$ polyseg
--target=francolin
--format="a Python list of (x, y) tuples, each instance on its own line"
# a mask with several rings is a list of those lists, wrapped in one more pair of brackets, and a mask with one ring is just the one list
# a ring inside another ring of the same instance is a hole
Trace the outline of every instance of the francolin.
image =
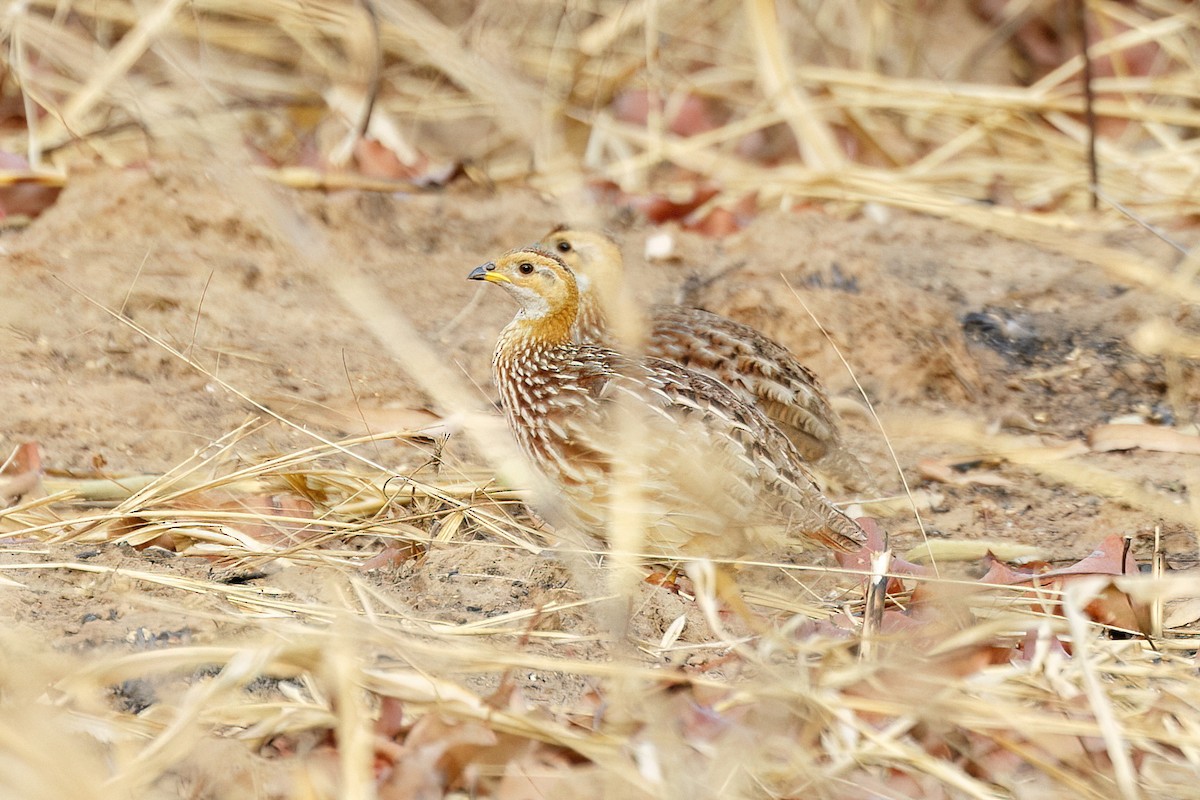
[(473, 270), (468, 278), (491, 282), (506, 290), (520, 304), (516, 316), (502, 331), (493, 356), (493, 369), (506, 419), (525, 455), (548, 480), (566, 512), (566, 522), (593, 536), (605, 537), (615, 513), (628, 517), (629, 506), (617, 507), (617, 480), (637, 476), (636, 524), (643, 533), (643, 552), (662, 560), (757, 558), (792, 534), (841, 550), (858, 550), (864, 537), (861, 527), (827, 501), (812, 480), (796, 447), (758, 410), (711, 377), (656, 357), (632, 358), (601, 344), (577, 341), (574, 332), (581, 301), (574, 274), (557, 255), (536, 247), (514, 250)]
[[(843, 442), (838, 419), (818, 378), (779, 343), (747, 325), (701, 309), (677, 305), (654, 305), (649, 309), (644, 354), (673, 362), (717, 379), (747, 403), (755, 405), (788, 437), (815, 472), (846, 488), (859, 491), (875, 488), (859, 460), (849, 451)], [(549, 233), (539, 245), (556, 254), (576, 275), (580, 291), (580, 308), (573, 334), (579, 342), (612, 344), (604, 308), (606, 298), (614, 295), (623, 280), (623, 259), (617, 244), (605, 234), (560, 227)]]

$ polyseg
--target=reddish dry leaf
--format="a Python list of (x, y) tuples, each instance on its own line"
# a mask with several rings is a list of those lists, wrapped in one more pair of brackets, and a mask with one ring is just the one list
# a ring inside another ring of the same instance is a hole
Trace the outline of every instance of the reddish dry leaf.
[(1047, 638), (1043, 641), (1041, 631), (1037, 628), (1030, 628), (1026, 633), (1024, 639), (1018, 646), (1021, 661), (1033, 661), (1040, 653), (1042, 649), (1068, 657), (1070, 653), (1056, 634), (1051, 631), (1047, 632)]
[(1030, 768), (1029, 762), (1012, 749), (1001, 746), (986, 735), (965, 729), (964, 734), (966, 742), (962, 748), (966, 759), (965, 771), (973, 777), (1009, 787), (1020, 776)]
[(1149, 611), (1144, 603), (1135, 603), (1129, 595), (1110, 583), (1103, 588), (1087, 605), (1084, 610), (1090, 618), (1100, 624), (1129, 631), (1150, 632)]
[(719, 194), (719, 189), (692, 173), (680, 172), (676, 180), (693, 187), (690, 195), (668, 197), (661, 194), (636, 196), (625, 194), (617, 185), (610, 182), (591, 183), (590, 187), (597, 198), (607, 204), (626, 205), (640, 213), (651, 223), (658, 224), (673, 221), (679, 222), (682, 228), (715, 237), (724, 236), (742, 229), (757, 212), (757, 194), (752, 192), (732, 203), (709, 208), (705, 205)]
[(401, 755), (388, 753), (386, 758), (381, 758), (382, 753), (377, 749), (375, 766), (376, 786), (376, 796), (381, 800), (439, 800), (445, 797), (446, 791), (445, 777), (437, 770), (434, 754), (408, 753)]
[(26, 442), (20, 445), (8, 466), (0, 476), (0, 503), (6, 503), (40, 490), (43, 471), (41, 449), (37, 442)]
[[(1065, 13), (1065, 5), (1058, 3), (1027, 3), (1022, 0), (974, 0), (973, 4), (976, 14), (995, 25), (998, 31), (1005, 31), (1015, 22), (1020, 24), (1003, 34), (1011, 43), (1016, 55), (1026, 62), (1023, 72), (1030, 72), (1029, 81), (1033, 82), (1052, 72), (1081, 51), (1082, 42), (1075, 14)], [(1152, 40), (1108, 50), (1102, 45), (1134, 29), (1117, 14), (1097, 12), (1084, 15), (1090, 50), (1098, 51), (1091, 58), (1092, 79), (1125, 76), (1143, 79), (1160, 74), (1169, 60), (1163, 57), (1161, 44)], [(1097, 115), (1095, 125), (1098, 137), (1118, 137), (1132, 123), (1124, 117)], [(1117, 95), (1097, 91), (1095, 101), (1100, 102)], [(1129, 0), (1121, 0), (1125, 4), (1133, 5)], [(1128, 93), (1119, 96), (1128, 99)]]
[[(835, 557), (839, 565), (844, 569), (863, 572), (869, 575), (872, 569), (871, 565), (872, 557), (885, 549), (884, 532), (873, 518), (862, 517), (856, 520), (867, 535), (867, 542), (859, 551), (852, 553), (835, 552)], [(902, 575), (925, 576), (932, 574), (930, 569), (893, 556), (888, 572), (893, 575)], [(899, 593), (905, 588), (899, 578), (892, 578), (887, 588), (887, 593)]]
[(279, 494), (263, 494), (233, 500), (216, 506), (217, 510), (245, 511), (264, 521), (239, 520), (230, 523), (245, 535), (265, 544), (290, 545), (308, 542), (327, 532), (326, 527), (306, 523), (294, 522), (295, 518), (314, 519), (314, 505), (307, 500), (293, 495)]
[(378, 791), (380, 798), (439, 797), (462, 776), (463, 771), (482, 750), (495, 746), (499, 740), (497, 733), (478, 722), (444, 719), (436, 714), (428, 714), (417, 721), (400, 748), (380, 747), (378, 743), (376, 755), (379, 779)]
[(124, 541), (139, 552), (153, 547), (171, 552), (179, 552), (181, 544), (173, 533), (164, 532), (151, 536), (144, 533), (140, 536), (136, 533), (124, 535)]
[(584, 779), (579, 773), (580, 767), (571, 763), (562, 753), (545, 747), (537, 747), (505, 763), (503, 774), (493, 795), (498, 800), (544, 800), (548, 798), (579, 797), (578, 791), (581, 785), (598, 786), (594, 780), (581, 784)]
[(440, 164), (433, 163), (423, 153), (413, 164), (406, 164), (390, 149), (378, 141), (366, 136), (356, 143), (354, 152), (355, 162), (361, 175), (388, 180), (402, 180), (422, 187), (433, 186), (444, 186), (458, 173), (460, 165), (452, 162)]
[(696, 185), (690, 197), (684, 200), (670, 199), (661, 195), (653, 195), (646, 197), (628, 197), (628, 204), (644, 215), (647, 220), (655, 224), (659, 224), (669, 221), (682, 220), (718, 194), (718, 189), (708, 185)]
[(982, 559), (982, 563), (986, 570), (986, 574), (979, 580), (983, 584), (1000, 585), (1004, 586), (1017, 585), (1025, 583), (1031, 583), (1039, 573), (1031, 570), (1016, 569), (1001, 561), (988, 551)]
[(417, 721), (404, 743), (404, 758), (396, 767), (401, 771), (407, 768), (405, 764), (412, 758), (416, 759), (415, 774), (422, 773), (430, 757), (439, 774), (443, 776), (446, 789), (465, 789), (476, 794), (483, 776), (493, 776), (501, 773), (502, 766), (534, 748), (544, 747), (519, 736), (498, 733), (482, 722), (444, 718), (436, 714), (429, 714)]
[[(680, 102), (672, 104), (672, 116), (667, 122), (668, 131), (679, 136), (687, 137), (712, 130), (719, 126), (715, 110), (710, 101), (689, 93)], [(642, 126), (647, 124), (652, 101), (659, 113), (664, 113), (664, 103), (658, 96), (653, 97), (644, 89), (631, 89), (618, 93), (612, 103), (613, 115), (620, 121)]]
[(736, 232), (742, 227), (737, 218), (732, 212), (724, 208), (718, 207), (713, 209), (700, 219), (694, 222), (685, 223), (684, 228), (712, 238), (720, 238)]
[(714, 208), (698, 220), (695, 212), (688, 215), (683, 224), (683, 228), (714, 238), (722, 237), (738, 231), (750, 221), (757, 212), (757, 193), (752, 193), (743, 197), (731, 207), (720, 207)]
[(356, 165), (362, 174), (371, 177), (390, 179), (410, 179), (422, 163), (407, 164), (401, 161), (393, 151), (381, 143), (369, 137), (360, 139), (355, 145), (354, 154)]
[[(875, 775), (860, 771), (850, 773), (844, 778), (845, 788), (833, 795), (846, 800), (878, 800), (878, 798), (921, 798), (921, 800), (944, 800), (947, 796), (943, 787), (934, 780), (930, 780), (925, 775), (924, 786), (912, 774), (896, 769), (890, 769), (881, 775)], [(816, 793), (800, 795), (788, 795), (792, 797), (823, 796)]]
[(644, 582), (664, 589), (676, 595), (680, 594), (682, 590), (681, 581), (685, 576), (681, 576), (677, 571), (673, 570), (666, 572), (659, 570), (655, 570), (644, 578)]
[(920, 620), (915, 619), (902, 612), (892, 609), (885, 609), (881, 619), (879, 631), (882, 636), (898, 636), (923, 632), (926, 623)]
[(420, 557), (425, 551), (423, 546), (415, 542), (405, 542), (397, 544), (390, 544), (378, 553), (360, 564), (359, 569), (363, 571), (370, 571), (399, 566)]
[(55, 202), (63, 188), (62, 182), (56, 178), (33, 171), (27, 158), (0, 150), (0, 220), (17, 215), (35, 217)]
[(869, 572), (873, 555), (887, 550), (883, 531), (874, 519), (864, 517), (857, 520), (858, 524), (867, 535), (867, 541), (859, 551), (852, 553), (835, 552), (835, 557), (842, 568)]
[(1069, 575), (1139, 575), (1139, 568), (1131, 553), (1125, 555), (1125, 539), (1122, 535), (1112, 534), (1105, 538), (1095, 550), (1076, 564), (1042, 573), (1041, 577), (1049, 577)]
[(381, 696), (379, 715), (375, 723), (375, 733), (386, 738), (396, 738), (407, 728), (404, 711), (404, 704), (397, 698), (386, 696)]
[(628, 202), (628, 197), (616, 182), (610, 180), (593, 178), (587, 181), (586, 187), (591, 200), (596, 206), (611, 206), (618, 207)]
[[(1014, 18), (1022, 22), (1011, 35), (1015, 47), (1036, 69), (1035, 77), (1040, 77), (1060, 66), (1079, 52), (1079, 30), (1072, 15), (1064, 14), (1061, 7), (1055, 4), (1032, 5), (1018, 4), (1010, 0), (973, 0), (975, 14), (998, 27), (1008, 27)], [(1092, 74), (1098, 78), (1120, 75), (1143, 76), (1157, 74), (1161, 69), (1160, 47), (1154, 40), (1127, 47), (1118, 48), (1114, 54), (1101, 54), (1092, 57)], [(1116, 37), (1131, 30), (1130, 26), (1109, 13), (1101, 22), (1094, 14), (1086, 16), (1089, 43), (1093, 46), (1107, 39)], [(1019, 17), (1010, 7), (1020, 6)]]
[(739, 717), (744, 716), (745, 707), (735, 706), (732, 715), (717, 711), (712, 701), (706, 702), (694, 691), (679, 691), (672, 698), (673, 715), (681, 736), (692, 746), (701, 746), (711, 744), (734, 725)]
[[(182, 511), (193, 510), (207, 510), (246, 512), (250, 518), (229, 520), (223, 524), (242, 535), (259, 543), (283, 548), (312, 541), (328, 533), (327, 527), (313, 523), (301, 523), (295, 519), (314, 519), (314, 505), (303, 498), (284, 494), (265, 494), (217, 502), (209, 495), (199, 493), (182, 500), (175, 506)], [(166, 531), (152, 535), (138, 530), (146, 524), (141, 518), (131, 516), (116, 522), (113, 529), (123, 540), (139, 550), (155, 547), (177, 552), (185, 550), (196, 540), (184, 531)]]
[[(1135, 575), (1139, 573), (1138, 566), (1131, 554), (1125, 554), (1125, 538), (1114, 534), (1105, 538), (1097, 549), (1076, 564), (1057, 569), (1041, 571), (1018, 571), (1004, 564), (988, 553), (983, 562), (989, 569), (982, 581), (986, 583), (1014, 586), (1027, 584), (1060, 590), (1066, 583), (1079, 577), (1099, 575)], [(1084, 609), (1091, 619), (1101, 624), (1133, 631), (1148, 631), (1149, 610), (1144, 603), (1134, 603), (1126, 593), (1110, 583), (1091, 599)]]

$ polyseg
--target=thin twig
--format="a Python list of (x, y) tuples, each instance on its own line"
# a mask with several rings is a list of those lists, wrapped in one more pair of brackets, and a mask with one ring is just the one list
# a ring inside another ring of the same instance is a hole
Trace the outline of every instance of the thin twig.
[(1096, 211), (1099, 207), (1098, 191), (1100, 186), (1097, 155), (1096, 150), (1096, 117), (1094, 105), (1093, 68), (1090, 52), (1090, 37), (1087, 22), (1087, 0), (1076, 0), (1076, 21), (1081, 41), (1081, 52), (1083, 60), (1083, 88), (1085, 112), (1085, 121), (1087, 129), (1087, 158), (1089, 177), (1089, 191), (1091, 208)]

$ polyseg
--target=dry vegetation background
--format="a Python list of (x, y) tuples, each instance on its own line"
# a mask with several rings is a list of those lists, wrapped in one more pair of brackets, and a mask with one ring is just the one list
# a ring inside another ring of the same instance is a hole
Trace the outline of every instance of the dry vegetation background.
[[(1193, 797), (1200, 776), (1195, 575), (1199, 326), (1193, 225), (1200, 206), (1200, 13), (1188, 2), (862, 0), (555, 2), (23, 1), (0, 7), (6, 58), (0, 78), (0, 402), (6, 458), (0, 480), (0, 796), (28, 798), (439, 797)], [(520, 470), (491, 404), (487, 354), (512, 307), (462, 280), (471, 267), (564, 221), (611, 229), (625, 246), (640, 297), (693, 301), (762, 327), (810, 363), (838, 397), (851, 443), (880, 482), (879, 496), (840, 499), (888, 530), (893, 557), (873, 605), (859, 562), (836, 565), (813, 551), (766, 553), (738, 579), (777, 634), (747, 637), (737, 618), (712, 631), (690, 597), (608, 565), (602, 549), (561, 542), (520, 504)], [(881, 415), (868, 415), (835, 344)]]

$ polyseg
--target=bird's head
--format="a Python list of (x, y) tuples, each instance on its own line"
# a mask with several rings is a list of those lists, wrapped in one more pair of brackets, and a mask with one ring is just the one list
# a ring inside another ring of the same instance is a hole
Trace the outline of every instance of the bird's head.
[(578, 290), (574, 274), (559, 257), (538, 247), (529, 247), (511, 251), (496, 259), (474, 269), (467, 277), (472, 280), (482, 280), (499, 285), (515, 298), (520, 306), (519, 318), (538, 323), (540, 331), (546, 336), (566, 335), (578, 311)]
[(559, 257), (578, 276), (581, 290), (585, 292), (598, 287), (603, 291), (615, 291), (622, 283), (623, 263), (621, 252), (615, 241), (603, 233), (573, 229), (560, 226), (545, 236), (538, 245)]

